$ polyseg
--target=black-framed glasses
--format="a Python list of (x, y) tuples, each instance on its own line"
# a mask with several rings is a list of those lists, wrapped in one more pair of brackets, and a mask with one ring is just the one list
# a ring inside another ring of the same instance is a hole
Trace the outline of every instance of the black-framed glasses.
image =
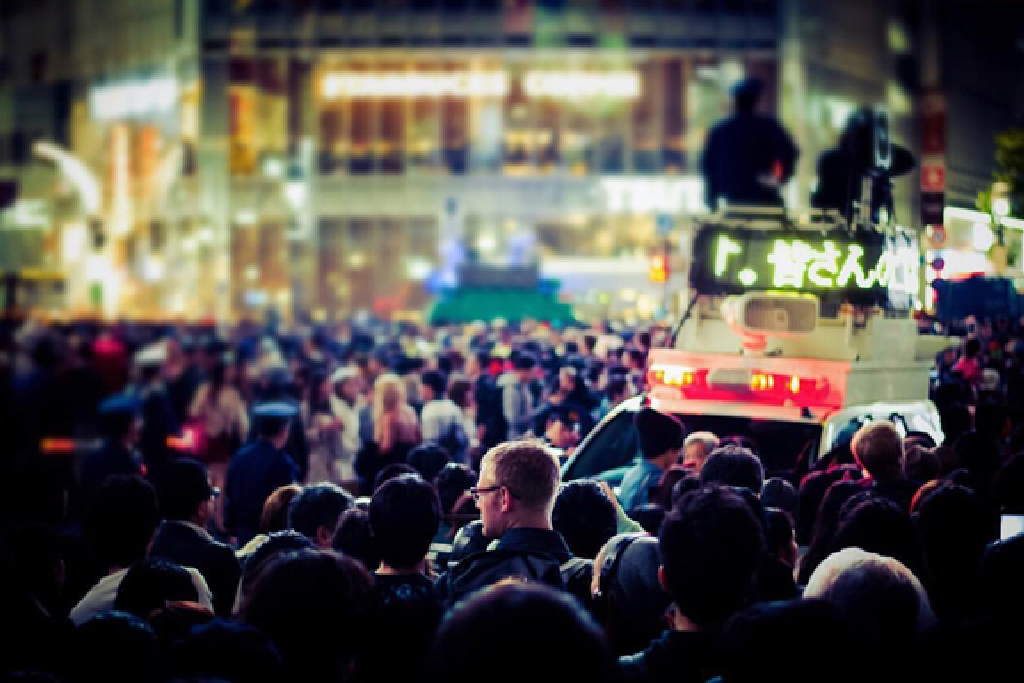
[(488, 487), (470, 487), (469, 492), (474, 501), (475, 502), (479, 502), (481, 494), (496, 491), (502, 488), (501, 484)]

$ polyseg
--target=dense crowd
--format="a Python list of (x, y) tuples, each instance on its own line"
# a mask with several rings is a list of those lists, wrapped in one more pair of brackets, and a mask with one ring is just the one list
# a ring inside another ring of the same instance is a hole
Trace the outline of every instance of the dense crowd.
[(695, 431), (684, 418), (642, 407), (634, 416), (640, 454), (615, 487), (599, 479), (562, 480), (561, 468), (593, 427), (622, 401), (643, 391), (648, 352), (668, 340), (667, 329), (558, 329), (531, 323), (438, 328), (365, 321), (295, 328), (26, 323), (0, 333), (0, 429), (5, 434), (0, 562), (5, 595), (0, 670), (13, 681), (440, 681), (499, 680), (678, 681), (1019, 679), (1011, 652), (1024, 633), (1024, 527), (1012, 527), (1024, 508), (1024, 338), (1010, 322), (972, 325), (968, 339), (937, 356), (931, 395), (942, 415), (943, 443), (888, 420), (849, 424), (823, 459), (802, 462), (794, 442), (792, 468), (766, 472), (757, 443), (743, 435)]

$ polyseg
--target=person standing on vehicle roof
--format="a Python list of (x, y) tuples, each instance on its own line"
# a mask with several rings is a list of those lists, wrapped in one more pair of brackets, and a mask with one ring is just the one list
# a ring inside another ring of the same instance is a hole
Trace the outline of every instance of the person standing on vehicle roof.
[(645, 407), (634, 417), (642, 456), (631, 469), (626, 472), (621, 484), (619, 499), (622, 507), (627, 513), (652, 501), (664, 471), (677, 462), (684, 442), (685, 432), (684, 425), (674, 416), (661, 413), (649, 407)]
[(788, 134), (774, 117), (760, 115), (756, 111), (763, 87), (761, 80), (747, 77), (732, 87), (734, 114), (714, 127), (708, 135), (701, 161), (701, 169), (705, 184), (706, 203), (711, 211), (717, 210), (722, 199), (729, 205), (783, 206), (780, 189), (792, 176), (799, 151)]

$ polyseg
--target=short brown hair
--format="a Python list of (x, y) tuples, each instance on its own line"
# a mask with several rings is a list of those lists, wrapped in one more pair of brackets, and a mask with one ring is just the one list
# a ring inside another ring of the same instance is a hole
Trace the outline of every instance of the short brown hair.
[(898, 479), (902, 475), (904, 456), (902, 439), (894, 424), (886, 420), (879, 420), (868, 423), (855, 434), (851, 443), (851, 449), (858, 464), (875, 479), (884, 480)]
[(481, 470), (488, 460), (494, 463), (496, 483), (507, 487), (514, 497), (526, 507), (539, 510), (552, 507), (561, 479), (560, 468), (556, 457), (542, 441), (535, 439), (529, 439), (502, 443), (492, 448), (485, 454), (481, 464)]

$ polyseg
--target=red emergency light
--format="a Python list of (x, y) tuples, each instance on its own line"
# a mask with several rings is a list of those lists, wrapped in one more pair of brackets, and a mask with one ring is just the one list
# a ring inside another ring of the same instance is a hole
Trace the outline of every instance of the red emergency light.
[(829, 405), (830, 384), (826, 378), (813, 377), (752, 369), (726, 368), (718, 369), (663, 365), (652, 365), (647, 375), (648, 386), (653, 390), (660, 388), (675, 389), (680, 399), (754, 403), (782, 406), (808, 407)]

